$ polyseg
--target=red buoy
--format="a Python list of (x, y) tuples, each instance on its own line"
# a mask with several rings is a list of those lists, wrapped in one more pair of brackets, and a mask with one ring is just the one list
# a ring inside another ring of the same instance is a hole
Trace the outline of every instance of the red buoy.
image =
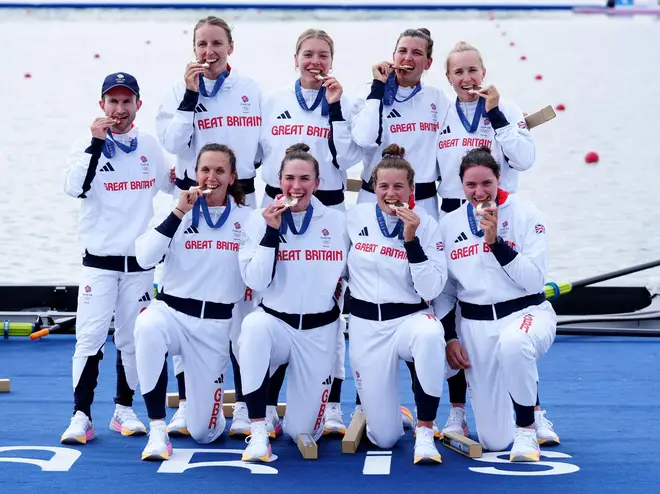
[(542, 78), (543, 78), (541, 74), (537, 74), (535, 77), (536, 80), (542, 80)]
[(510, 46), (513, 46), (511, 47), (515, 46), (515, 42), (511, 41), (513, 42), (510, 42)]
[(595, 152), (591, 151), (593, 152), (588, 152), (585, 156), (585, 162), (588, 164), (594, 164), (598, 162), (599, 160), (599, 155)]
[(148, 45), (152, 42), (150, 40), (146, 40), (146, 44)]
[(24, 77), (27, 79), (32, 77), (33, 76), (29, 73), (25, 73)]
[(100, 54), (96, 53), (95, 55), (94, 53), (94, 58), (97, 59), (101, 58), (100, 57)]
[(527, 57), (525, 55), (521, 55), (520, 60), (525, 61), (523, 60), (527, 60)]
[(557, 104), (559, 105), (555, 105), (557, 106), (555, 107), (557, 111), (564, 111), (565, 109), (565, 105), (561, 104)]

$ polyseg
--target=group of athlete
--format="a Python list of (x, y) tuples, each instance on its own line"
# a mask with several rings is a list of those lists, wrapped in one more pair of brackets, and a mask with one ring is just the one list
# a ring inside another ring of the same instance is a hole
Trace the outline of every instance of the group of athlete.
[[(345, 434), (340, 400), (345, 371), (344, 308), (348, 313), (349, 357), (357, 394), (355, 409), (365, 413), (369, 441), (382, 448), (391, 448), (410, 426), (415, 430), (414, 462), (442, 462), (434, 440), (449, 432), (467, 435), (466, 395), (469, 390), (479, 441), (489, 450), (502, 451), (512, 443), (510, 461), (539, 461), (539, 444), (560, 443), (539, 402), (537, 361), (554, 343), (556, 316), (543, 294), (547, 265), (547, 232), (542, 216), (531, 204), (515, 196), (519, 173), (534, 165), (535, 146), (521, 110), (484, 82), (486, 70), (478, 49), (460, 41), (447, 56), (444, 71), (457, 96), (453, 102), (440, 89), (424, 84), (421, 76), (432, 67), (433, 40), (426, 29), (407, 29), (396, 39), (392, 60), (374, 63), (369, 94), (350, 100), (333, 74), (334, 42), (325, 31), (308, 29), (296, 40), (294, 63), (300, 77), (282, 89), (264, 95), (256, 81), (241, 75), (227, 63), (235, 44), (226, 21), (212, 16), (199, 20), (193, 31), (194, 59), (168, 93), (157, 114), (157, 138), (140, 132), (133, 122), (142, 103), (138, 81), (128, 73), (112, 73), (103, 81), (100, 106), (105, 116), (93, 120), (90, 133), (73, 146), (65, 176), (65, 193), (81, 199), (79, 234), (83, 256), (73, 366), (74, 414), (60, 441), (66, 444), (84, 444), (95, 437), (91, 409), (107, 332), (114, 314), (114, 342), (117, 349), (117, 393), (110, 428), (124, 435), (150, 434), (141, 459), (165, 461), (173, 453), (169, 435), (189, 435), (202, 444), (213, 442), (226, 429), (223, 407), (227, 365), (233, 365), (235, 401), (229, 435), (250, 436), (242, 460), (272, 462), (270, 440), (284, 432), (296, 441), (299, 434)], [(172, 356), (180, 397), (179, 410), (166, 424), (167, 357)], [(400, 359), (408, 364), (415, 403), (414, 414), (401, 406), (397, 386)], [(362, 185), (355, 206), (346, 209), (344, 193), (348, 169), (362, 162)], [(159, 190), (175, 196), (172, 212), (152, 229), (153, 198)], [(452, 407), (442, 430), (434, 422), (446, 378)], [(138, 382), (148, 411), (149, 430), (132, 410)], [(286, 416), (281, 422), (275, 406), (286, 375)], [(258, 210), (254, 180), (259, 166), (266, 189)], [(176, 156), (176, 167), (168, 170), (162, 148)], [(153, 300), (154, 269), (159, 265), (158, 293)]]

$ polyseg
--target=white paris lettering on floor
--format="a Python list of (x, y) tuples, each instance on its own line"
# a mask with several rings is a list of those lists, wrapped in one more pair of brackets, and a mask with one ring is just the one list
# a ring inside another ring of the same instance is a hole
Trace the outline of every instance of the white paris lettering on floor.
[[(157, 473), (172, 474), (181, 474), (191, 469), (209, 467), (248, 469), (252, 474), (265, 475), (274, 475), (279, 473), (277, 469), (269, 465), (240, 461), (243, 449), (200, 449), (176, 448), (170, 459), (160, 464)], [(0, 457), (0, 462), (32, 464), (40, 467), (42, 472), (68, 472), (80, 457), (82, 453), (74, 448), (43, 446), (10, 446), (0, 448), (0, 453), (8, 453), (25, 452), (25, 456)], [(543, 461), (533, 464), (516, 464), (516, 467), (530, 467), (525, 470), (511, 470), (493, 467), (469, 467), (469, 470), (477, 473), (497, 475), (526, 476), (542, 476), (574, 473), (580, 470), (578, 466), (569, 463), (550, 461)], [(362, 474), (367, 475), (389, 475), (392, 461), (392, 451), (376, 450), (366, 452)], [(481, 462), (512, 465), (509, 461), (499, 456), (508, 457), (508, 452), (486, 453), (482, 457), (473, 460)], [(194, 454), (217, 455), (236, 455), (234, 459), (192, 462)], [(542, 457), (557, 459), (572, 458), (568, 454), (550, 451), (542, 451)], [(55, 453), (49, 460), (31, 458), (30, 451), (33, 456), (36, 451), (45, 451)], [(541, 470), (535, 467), (550, 467)]]

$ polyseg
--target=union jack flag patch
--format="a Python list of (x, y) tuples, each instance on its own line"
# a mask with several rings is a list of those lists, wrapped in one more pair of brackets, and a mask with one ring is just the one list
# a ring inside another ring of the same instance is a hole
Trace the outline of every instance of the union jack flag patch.
[(442, 242), (437, 242), (436, 245), (436, 249), (439, 251), (443, 251), (444, 249), (444, 243)]
[(522, 129), (527, 129), (527, 125), (525, 121), (519, 121), (518, 123), (518, 127)]
[(545, 226), (539, 223), (535, 225), (535, 232), (538, 234), (545, 233)]

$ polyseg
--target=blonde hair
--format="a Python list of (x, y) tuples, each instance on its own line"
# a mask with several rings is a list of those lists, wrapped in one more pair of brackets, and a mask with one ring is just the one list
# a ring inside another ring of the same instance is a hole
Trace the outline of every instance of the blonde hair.
[(483, 70), (484, 66), (482, 57), (478, 49), (468, 43), (464, 41), (459, 41), (452, 49), (447, 56), (445, 63), (445, 69), (448, 73), (449, 62), (452, 55), (459, 53), (470, 51), (474, 51), (478, 55), (481, 66)]
[(223, 29), (226, 33), (230, 44), (233, 43), (233, 40), (230, 26), (228, 24), (224, 19), (219, 18), (215, 16), (207, 16), (207, 17), (200, 19), (197, 23), (194, 28), (193, 35), (193, 45), (195, 45), (196, 39), (196, 31), (202, 26), (207, 24), (219, 27)]
[(325, 31), (317, 29), (306, 29), (298, 38), (296, 44), (296, 54), (299, 53), (302, 45), (306, 40), (314, 38), (326, 41), (329, 45), (331, 57), (334, 57), (334, 41)]

